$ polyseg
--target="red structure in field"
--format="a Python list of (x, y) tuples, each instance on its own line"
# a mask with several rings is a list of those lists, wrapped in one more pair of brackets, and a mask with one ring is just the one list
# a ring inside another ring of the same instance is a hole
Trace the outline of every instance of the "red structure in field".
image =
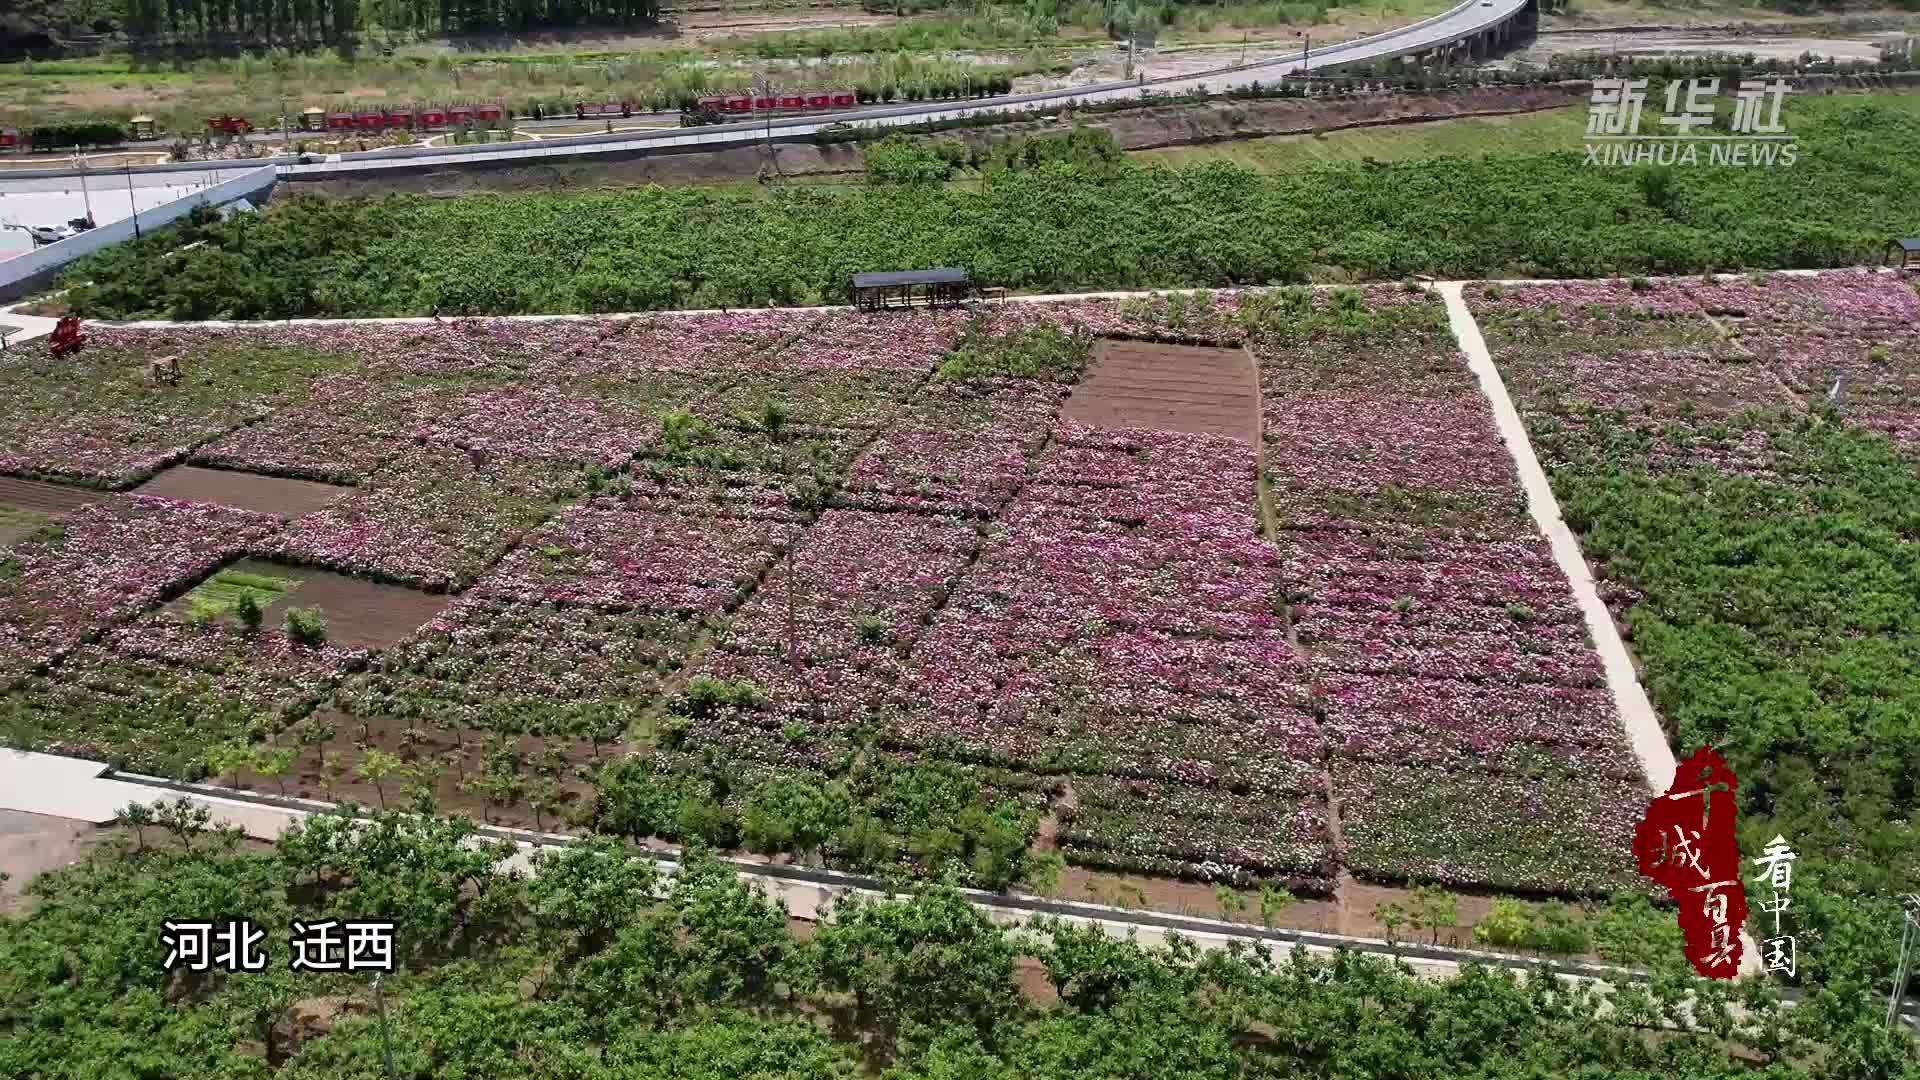
[(1741, 863), (1735, 832), (1737, 778), (1718, 754), (1705, 746), (1680, 765), (1667, 792), (1651, 800), (1645, 818), (1637, 826), (1632, 847), (1641, 873), (1665, 887), (1679, 908), (1679, 922), (1685, 938), (1687, 957), (1699, 974), (1711, 978), (1734, 978), (1739, 973), (1743, 951), (1740, 935), (1749, 911), (1740, 875)]
[(62, 358), (79, 351), (88, 339), (80, 330), (80, 319), (69, 315), (60, 319), (50, 339), (50, 354), (56, 358)]

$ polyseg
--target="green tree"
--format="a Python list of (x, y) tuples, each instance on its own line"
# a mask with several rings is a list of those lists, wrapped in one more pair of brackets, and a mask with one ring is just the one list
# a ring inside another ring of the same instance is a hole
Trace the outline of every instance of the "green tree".
[(136, 851), (145, 852), (144, 829), (156, 824), (156, 818), (151, 806), (136, 801), (130, 803), (117, 812), (117, 817), (122, 824), (135, 830), (136, 838)]
[(386, 807), (384, 796), (384, 784), (387, 779), (401, 770), (404, 763), (396, 756), (376, 749), (367, 751), (357, 766), (356, 773), (360, 779), (375, 786), (378, 799), (383, 811)]
[(254, 749), (244, 743), (230, 742), (211, 747), (206, 753), (206, 767), (214, 776), (226, 775), (230, 787), (239, 788), (241, 770), (257, 769), (261, 762)]
[(281, 795), (286, 795), (285, 779), (299, 754), (299, 747), (286, 747), (269, 750), (264, 750), (257, 754), (253, 767), (260, 775), (274, 780)]
[(1269, 928), (1290, 908), (1297, 902), (1297, 898), (1289, 889), (1263, 884), (1260, 891), (1259, 909), (1263, 926)]
[(529, 912), (539, 930), (566, 942), (568, 952), (585, 953), (602, 949), (618, 929), (654, 906), (659, 876), (653, 860), (638, 855), (614, 838), (590, 838), (565, 847), (541, 849), (533, 858), (533, 874), (526, 889)]
[(835, 900), (830, 920), (818, 928), (812, 942), (824, 987), (852, 997), (855, 1022), (909, 1048), (926, 1046), (939, 1031), (956, 1024), (970, 1025), (983, 1044), (993, 1046), (1002, 1024), (1020, 1012), (1019, 991), (1014, 980), (1015, 944), (980, 911), (951, 889), (940, 886), (903, 901), (867, 901), (852, 893)]
[(235, 604), (234, 611), (244, 630), (249, 633), (258, 632), (263, 622), (264, 614), (251, 589), (242, 592)]

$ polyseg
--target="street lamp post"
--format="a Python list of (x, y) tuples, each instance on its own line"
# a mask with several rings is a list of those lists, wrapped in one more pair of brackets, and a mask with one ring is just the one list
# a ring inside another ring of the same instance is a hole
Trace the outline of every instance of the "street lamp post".
[(123, 165), (125, 172), (131, 214), (136, 240), (140, 239), (141, 233), (138, 221), (138, 213), (131, 173), (131, 164), (127, 163)]
[(91, 210), (90, 194), (86, 177), (86, 168), (84, 159), (76, 148), (75, 161), (80, 177), (83, 194), (83, 201), (86, 219), (91, 227), (94, 220)]
[(1916, 944), (1920, 944), (1920, 895), (1908, 894), (1902, 898), (1903, 910), (1903, 919), (1901, 943), (1889, 1005), (1887, 1024), (1890, 1029), (1895, 1025), (1912, 967), (1912, 957)]

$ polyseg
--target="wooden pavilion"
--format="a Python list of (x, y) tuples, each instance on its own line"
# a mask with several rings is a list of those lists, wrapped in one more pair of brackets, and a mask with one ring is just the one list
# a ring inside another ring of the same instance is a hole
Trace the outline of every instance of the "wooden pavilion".
[(857, 273), (852, 280), (856, 309), (875, 310), (899, 307), (959, 305), (970, 297), (972, 288), (968, 272), (958, 268), (936, 268), (927, 270)]

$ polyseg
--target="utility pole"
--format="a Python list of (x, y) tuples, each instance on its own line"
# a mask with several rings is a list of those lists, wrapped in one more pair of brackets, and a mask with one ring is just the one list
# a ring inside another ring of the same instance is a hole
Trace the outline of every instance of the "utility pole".
[(376, 973), (373, 980), (373, 987), (380, 1023), (381, 1041), (385, 1070), (388, 1080), (398, 1080), (391, 1052), (386, 1005), (381, 985), (382, 973)]
[(784, 573), (786, 588), (787, 648), (790, 668), (797, 674), (800, 662), (797, 649), (797, 633), (795, 587), (792, 552), (798, 538), (789, 541), (784, 554)]
[(1916, 945), (1920, 945), (1920, 894), (1907, 894), (1902, 899), (1903, 909), (1903, 920), (1900, 950), (1889, 1005), (1887, 1024), (1891, 1030), (1899, 1018), (1900, 1007), (1912, 968), (1913, 955)]
[(86, 176), (86, 168), (83, 156), (76, 149), (75, 160), (83, 191), (83, 203), (85, 207), (85, 216), (90, 225), (94, 222), (94, 218), (91, 209), (90, 196)]
[(123, 165), (126, 177), (129, 202), (136, 240), (142, 238), (138, 221), (138, 213), (131, 173), (131, 164), (127, 163)]

